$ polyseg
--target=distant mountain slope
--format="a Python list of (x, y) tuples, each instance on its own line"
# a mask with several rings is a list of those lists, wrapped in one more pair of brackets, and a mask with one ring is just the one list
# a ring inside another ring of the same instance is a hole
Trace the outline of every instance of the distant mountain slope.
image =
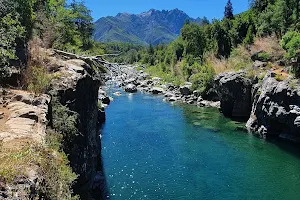
[(185, 13), (177, 9), (171, 10), (170, 11), (164, 10), (161, 11), (152, 9), (147, 12), (135, 15), (136, 14), (120, 13), (114, 17), (110, 16), (101, 18), (95, 22), (95, 28), (94, 39), (98, 41), (105, 42), (126, 42), (138, 44), (151, 44), (167, 43), (173, 40), (180, 34), (180, 30), (187, 19), (198, 23), (200, 19), (194, 19), (190, 17)]

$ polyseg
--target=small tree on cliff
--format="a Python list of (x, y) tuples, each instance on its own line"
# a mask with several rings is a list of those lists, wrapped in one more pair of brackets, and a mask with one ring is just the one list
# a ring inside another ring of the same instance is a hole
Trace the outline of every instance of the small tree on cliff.
[(228, 0), (227, 5), (226, 3), (224, 14), (224, 18), (233, 19), (234, 15), (233, 17), (233, 8), (232, 4), (230, 0)]

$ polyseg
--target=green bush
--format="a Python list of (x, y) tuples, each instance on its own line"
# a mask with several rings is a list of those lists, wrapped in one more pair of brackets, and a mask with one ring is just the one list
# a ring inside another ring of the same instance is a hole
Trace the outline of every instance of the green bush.
[(73, 192), (71, 188), (77, 178), (76, 174), (72, 172), (72, 168), (69, 165), (69, 161), (66, 154), (63, 152), (61, 144), (62, 140), (62, 136), (58, 133), (51, 129), (47, 129), (46, 134), (46, 144), (47, 148), (38, 149), (39, 152), (41, 152), (40, 163), (40, 173), (44, 180), (43, 184), (39, 185), (38, 189), (40, 193), (44, 194), (47, 199), (78, 199), (78, 196), (72, 197)]
[(20, 24), (18, 15), (14, 16), (11, 13), (6, 15), (0, 19), (0, 66), (6, 66), (8, 65), (10, 60), (16, 60), (17, 58), (15, 54), (16, 52), (16, 47), (17, 45), (16, 40), (24, 37), (25, 29)]
[(282, 81), (286, 79), (283, 75), (279, 74), (276, 74), (275, 79), (278, 81)]
[(78, 133), (78, 131), (76, 127), (77, 123), (78, 114), (72, 111), (68, 108), (60, 103), (57, 97), (53, 97), (52, 102), (52, 108), (53, 126), (54, 130), (63, 136), (63, 146), (67, 153), (70, 150), (67, 148), (72, 142), (75, 138)]
[(28, 68), (25, 74), (25, 80), (27, 83), (27, 89), (32, 92), (37, 93), (44, 93), (49, 87), (52, 79), (52, 75), (50, 75), (45, 67), (37, 66), (33, 66)]
[(46, 134), (46, 142), (45, 146), (31, 142), (25, 143), (25, 146), (3, 147), (0, 148), (0, 179), (9, 184), (13, 183), (14, 180), (22, 175), (26, 177), (26, 170), (31, 169), (36, 169), (39, 177), (35, 190), (37, 191), (28, 191), (28, 195), (32, 192), (37, 195), (35, 199), (69, 199), (67, 200), (78, 199), (77, 196), (73, 197), (72, 186), (77, 177), (77, 175), (73, 173), (66, 155), (62, 151), (60, 148), (60, 143), (61, 139), (59, 134), (50, 129), (47, 129)]
[(289, 59), (294, 58), (296, 56), (297, 52), (300, 52), (300, 32), (292, 31), (288, 32), (283, 36), (283, 37), (280, 43), (283, 49), (284, 49), (288, 52), (285, 55), (286, 58)]
[(270, 60), (270, 55), (268, 53), (264, 52), (260, 52), (259, 54), (258, 52), (257, 58), (258, 60), (266, 62)]
[(214, 74), (214, 69), (209, 65), (203, 65), (205, 66), (200, 66), (199, 72), (198, 73), (191, 76), (192, 88), (193, 90), (197, 90), (201, 93), (205, 92), (212, 83), (214, 78), (215, 72)]

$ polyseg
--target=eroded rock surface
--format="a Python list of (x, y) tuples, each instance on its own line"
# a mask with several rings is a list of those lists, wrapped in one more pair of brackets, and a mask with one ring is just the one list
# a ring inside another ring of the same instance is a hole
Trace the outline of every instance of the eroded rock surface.
[(17, 139), (31, 139), (37, 142), (43, 142), (46, 127), (47, 123), (48, 106), (51, 99), (49, 95), (41, 95), (37, 96), (23, 91), (11, 91), (9, 95), (4, 96), (5, 102), (0, 110), (3, 113), (1, 121), (0, 134), (0, 140), (6, 142)]
[(300, 84), (295, 80), (288, 79), (284, 81), (278, 82), (274, 77), (275, 75), (270, 72), (265, 76), (262, 82), (261, 86), (257, 91), (254, 97), (254, 101), (252, 109), (251, 116), (247, 123), (247, 128), (253, 133), (258, 135), (263, 138), (273, 137), (271, 136), (279, 137), (290, 140), (300, 142), (300, 129), (299, 125), (300, 113)]
[(229, 117), (238, 118), (248, 118), (250, 115), (252, 102), (251, 101), (251, 89), (253, 84), (251, 80), (245, 77), (245, 72), (229, 72), (227, 73), (222, 73), (218, 75), (215, 79), (215, 85), (217, 94), (221, 102), (221, 110), (225, 116)]

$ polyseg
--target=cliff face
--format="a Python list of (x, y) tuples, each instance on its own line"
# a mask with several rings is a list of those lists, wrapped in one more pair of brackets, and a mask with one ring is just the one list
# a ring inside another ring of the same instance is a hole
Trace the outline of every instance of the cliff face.
[[(55, 77), (52, 81), (51, 90), (46, 93), (50, 95), (38, 95), (23, 91), (0, 90), (0, 199), (17, 199), (70, 199), (73, 189), (75, 194), (79, 194), (81, 199), (98, 199), (106, 195), (105, 182), (102, 173), (101, 148), (99, 128), (105, 119), (105, 114), (102, 108), (98, 108), (98, 91), (101, 84), (99, 71), (82, 60), (76, 59), (61, 58), (52, 54), (51, 59), (55, 60), (56, 68), (49, 76)], [(26, 155), (21, 159), (9, 160), (16, 154)], [(76, 179), (74, 187), (70, 188), (74, 179)], [(64, 153), (69, 156), (65, 159)], [(56, 187), (59, 183), (62, 187)]]
[(246, 126), (251, 133), (265, 139), (274, 138), (280, 138), (296, 142), (300, 142), (300, 81), (290, 78), (283, 81), (277, 81), (275, 77), (277, 75), (270, 70), (261, 81), (257, 82), (249, 79), (244, 72), (231, 72), (220, 74), (215, 78), (214, 89), (221, 101), (221, 110), (225, 116), (248, 119)]
[(99, 128), (99, 124), (104, 122), (98, 120), (98, 90), (101, 84), (100, 78), (99, 78), (94, 74), (89, 74), (85, 68), (90, 66), (81, 60), (70, 60), (66, 62), (67, 69), (63, 68), (60, 73), (64, 75), (60, 79), (54, 86), (53, 95), (57, 97), (62, 105), (66, 105), (71, 111), (76, 113), (77, 117), (77, 124), (76, 122), (77, 133), (70, 141), (70, 143), (64, 144), (73, 170), (79, 176), (74, 187), (75, 193), (81, 194), (81, 199), (92, 199), (90, 191), (91, 193), (92, 187), (96, 190), (99, 189), (97, 181), (102, 170), (101, 163), (101, 148)]
[(295, 80), (288, 79), (280, 82), (273, 77), (276, 75), (270, 72), (264, 77), (260, 87), (254, 86), (258, 92), (255, 92), (251, 115), (247, 123), (247, 128), (252, 132), (263, 138), (278, 137), (297, 142), (300, 142), (300, 90), (299, 83)]
[(249, 117), (251, 109), (251, 95), (252, 81), (245, 77), (245, 73), (243, 72), (234, 73), (233, 71), (228, 73), (223, 73), (218, 75), (215, 79), (215, 84), (216, 92), (221, 102), (221, 110), (225, 116), (229, 117), (238, 118), (245, 118)]
[[(46, 116), (48, 113), (48, 107), (50, 100), (50, 96), (46, 95), (40, 95), (38, 96), (25, 91), (1, 89), (0, 87), (0, 199), (32, 199), (36, 197), (38, 188), (42, 181), (42, 176), (35, 158), (42, 158), (41, 153), (36, 151), (32, 148), (33, 144), (43, 144), (45, 139), (45, 133), (47, 121)], [(33, 158), (28, 154), (29, 150), (34, 156)], [(18, 155), (18, 159), (14, 158)]]

